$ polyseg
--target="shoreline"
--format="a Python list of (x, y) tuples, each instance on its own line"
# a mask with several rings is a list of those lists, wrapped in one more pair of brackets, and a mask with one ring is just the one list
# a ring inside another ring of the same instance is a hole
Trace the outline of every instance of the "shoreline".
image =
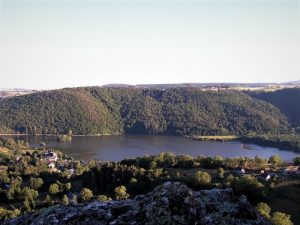
[[(239, 136), (235, 135), (223, 135), (225, 136), (220, 135), (212, 136), (213, 135), (205, 136), (199, 136), (195, 135), (189, 136), (164, 135), (163, 135), (154, 135), (157, 136), (165, 136), (180, 137), (192, 140), (204, 142), (224, 142), (237, 141), (242, 143), (243, 144), (254, 144), (267, 147), (271, 147), (289, 151), (298, 152), (300, 152), (300, 148), (298, 146), (294, 146), (292, 145), (293, 143), (288, 141), (284, 141), (284, 142), (277, 140), (278, 141), (272, 140), (266, 140), (259, 136), (253, 136), (243, 135)], [(0, 137), (7, 136), (7, 137), (30, 136), (40, 136), (57, 137), (57, 134), (19, 134), (16, 133), (12, 134), (0, 134)], [(74, 137), (95, 137), (112, 136), (127, 135), (131, 135), (133, 134), (117, 133), (115, 134), (104, 134), (82, 135), (71, 135)], [(147, 136), (149, 136), (146, 134), (142, 134)], [(140, 134), (136, 134), (134, 135), (138, 135)]]
[(200, 136), (195, 135), (191, 136), (187, 136), (185, 137), (193, 140), (204, 141), (216, 141), (220, 142), (231, 141), (239, 140), (241, 137), (242, 136), (230, 135), (225, 136), (218, 135), (214, 136), (210, 135), (206, 136)]
[[(0, 138), (2, 136), (46, 136), (55, 137), (59, 135), (60, 134), (0, 134)], [(101, 134), (85, 135), (71, 135), (74, 137), (90, 137), (107, 136), (115, 136), (122, 135), (122, 133), (119, 133), (115, 134)]]

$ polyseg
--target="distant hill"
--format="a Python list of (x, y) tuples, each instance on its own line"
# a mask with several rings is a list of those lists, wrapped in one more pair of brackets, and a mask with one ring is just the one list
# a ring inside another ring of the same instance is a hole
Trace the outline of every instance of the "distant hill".
[(0, 98), (5, 98), (19, 96), (33, 93), (37, 92), (36, 90), (20, 89), (0, 89)]
[(29, 95), (22, 96), (0, 100), (0, 123), (13, 130), (22, 133), (65, 133), (69, 129), (73, 129), (79, 134), (99, 133), (108, 134), (118, 132), (118, 122), (103, 104), (92, 97), (91, 94), (82, 90), (68, 89), (70, 90), (62, 90), (46, 91)]
[(272, 132), (285, 132), (288, 128), (288, 122), (286, 118), (277, 108), (266, 102), (252, 98), (248, 95), (234, 91), (202, 91), (196, 88), (178, 88), (165, 90), (132, 88), (115, 88), (87, 87), (47, 91), (0, 100), (0, 132), (41, 133), (51, 134), (56, 133), (67, 133), (70, 128), (74, 134), (114, 134), (119, 133), (152, 134), (190, 135), (245, 134), (251, 132), (261, 133)]
[(140, 84), (136, 85), (118, 84), (111, 84), (101, 86), (103, 87), (131, 87), (149, 89), (162, 89), (183, 88), (200, 88), (204, 89), (217, 88), (231, 88), (233, 89), (238, 87), (251, 88), (262, 88), (267, 87), (273, 85), (277, 85), (279, 84), (263, 83), (179, 83), (171, 84), (165, 83), (167, 84)]
[(278, 83), (191, 83), (159, 84), (140, 84), (136, 85), (120, 84), (110, 84), (102, 86), (103, 87), (115, 87), (113, 88), (122, 87), (130, 87), (140, 89), (159, 89), (166, 90), (164, 89), (183, 88), (197, 88), (202, 90), (203, 91), (216, 91), (225, 90), (248, 91), (263, 91), (270, 92), (283, 89), (287, 89), (291, 88), (300, 87), (300, 81), (292, 81), (294, 82)]
[(284, 84), (289, 85), (300, 85), (300, 80), (296, 80), (298, 81), (292, 81), (284, 83)]

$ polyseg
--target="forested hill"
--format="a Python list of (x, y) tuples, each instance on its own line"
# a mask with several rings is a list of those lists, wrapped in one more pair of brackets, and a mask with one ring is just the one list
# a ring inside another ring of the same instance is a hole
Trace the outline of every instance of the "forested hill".
[(263, 100), (272, 104), (279, 108), (288, 118), (291, 124), (295, 127), (299, 127), (298, 129), (300, 132), (300, 88), (295, 88), (293, 89), (286, 89), (280, 90), (273, 92), (257, 92), (249, 93), (252, 97)]
[(288, 128), (288, 122), (284, 115), (277, 108), (266, 102), (252, 98), (248, 95), (233, 91), (211, 92), (204, 92), (198, 89), (188, 88), (180, 88), (164, 90), (128, 88), (111, 88), (89, 87), (48, 91), (0, 100), (0, 126), (1, 132), (39, 133), (67, 133), (70, 128), (74, 134), (106, 134), (127, 133), (150, 134), (194, 135), (216, 135), (257, 133), (282, 132)]

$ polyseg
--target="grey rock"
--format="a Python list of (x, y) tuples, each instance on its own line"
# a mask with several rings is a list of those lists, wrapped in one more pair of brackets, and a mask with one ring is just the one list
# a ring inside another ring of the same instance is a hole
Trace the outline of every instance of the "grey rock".
[(31, 214), (24, 215), (17, 218), (5, 221), (4, 225), (75, 225), (124, 225), (180, 225), (178, 224), (187, 225), (191, 224), (200, 225), (269, 225), (271, 224), (257, 213), (244, 196), (239, 198), (235, 197), (231, 189), (219, 189), (207, 190), (196, 192), (193, 191), (183, 184), (178, 182), (169, 182), (157, 187), (150, 193), (146, 195), (140, 195), (131, 200), (104, 202), (93, 202), (67, 206), (61, 205), (50, 207)]

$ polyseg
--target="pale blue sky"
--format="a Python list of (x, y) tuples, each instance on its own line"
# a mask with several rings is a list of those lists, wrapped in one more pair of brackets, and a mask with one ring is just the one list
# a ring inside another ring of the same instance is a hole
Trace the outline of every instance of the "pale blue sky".
[(210, 82), (280, 82), (300, 79), (300, 0), (176, 0), (112, 0), (108, 1), (98, 0), (0, 0), (0, 88), (25, 88), (42, 89), (120, 83), (134, 84), (151, 83)]

